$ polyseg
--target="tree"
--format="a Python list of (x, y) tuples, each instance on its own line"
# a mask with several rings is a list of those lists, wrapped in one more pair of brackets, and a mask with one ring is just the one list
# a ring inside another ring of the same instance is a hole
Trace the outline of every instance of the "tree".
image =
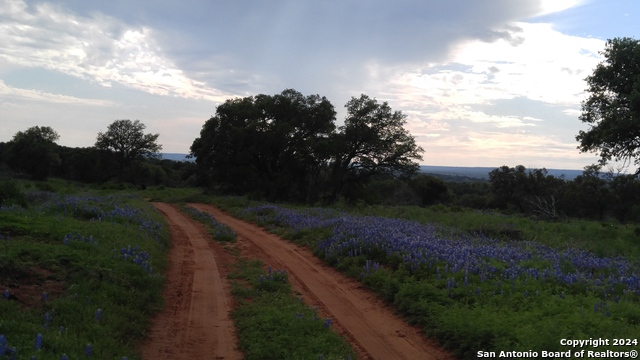
[(290, 200), (313, 201), (317, 194), (320, 170), (329, 157), (328, 147), (324, 144), (335, 129), (335, 112), (333, 106), (326, 98), (315, 95), (305, 96), (294, 90), (288, 89), (279, 94), (272, 96), (263, 94), (242, 98), (231, 99), (216, 108), (216, 114), (204, 124), (199, 138), (195, 139), (191, 147), (191, 155), (195, 156), (198, 169), (198, 176), (208, 185), (216, 184), (225, 190), (240, 193), (253, 193), (271, 200)]
[(107, 132), (99, 132), (95, 146), (98, 150), (106, 150), (114, 153), (121, 168), (123, 170), (134, 162), (143, 158), (155, 156), (163, 147), (156, 142), (160, 134), (144, 134), (145, 125), (138, 120), (133, 121), (129, 120), (117, 120), (108, 126)]
[(436, 177), (424, 174), (420, 174), (410, 179), (409, 186), (417, 193), (420, 199), (420, 205), (424, 206), (429, 205), (446, 200), (449, 194), (449, 188), (443, 180)]
[(53, 172), (60, 163), (60, 159), (56, 151), (56, 142), (59, 138), (58, 134), (53, 128), (44, 126), (34, 126), (23, 132), (17, 132), (7, 146), (6, 155), (7, 164), (14, 170), (27, 173), (35, 180), (44, 180), (53, 173)]
[(580, 131), (575, 139), (580, 142), (579, 149), (583, 152), (594, 152), (600, 155), (600, 164), (604, 166), (609, 160), (624, 161), (626, 165), (633, 161), (638, 168), (636, 174), (640, 173), (640, 41), (630, 38), (617, 38), (606, 41), (605, 50), (601, 53), (606, 59), (597, 66), (592, 75), (587, 77), (589, 97), (582, 103), (582, 113), (579, 120), (590, 125), (589, 131)]
[(337, 196), (346, 184), (358, 184), (375, 175), (386, 174), (401, 178), (408, 178), (418, 172), (418, 164), (412, 160), (422, 160), (421, 153), (425, 151), (416, 144), (415, 140), (403, 126), (406, 122), (406, 117), (401, 111), (392, 111), (387, 102), (379, 103), (363, 93), (359, 98), (352, 97), (350, 101), (345, 105), (347, 112), (345, 123), (333, 137), (334, 154), (332, 168), (334, 188), (330, 201), (336, 200)]
[(607, 205), (610, 204), (612, 197), (606, 181), (601, 174), (601, 165), (590, 165), (585, 167), (582, 175), (577, 176), (574, 180), (567, 183), (567, 187), (563, 195), (561, 207), (569, 215), (585, 218), (585, 217), (594, 219), (603, 220), (607, 209)]

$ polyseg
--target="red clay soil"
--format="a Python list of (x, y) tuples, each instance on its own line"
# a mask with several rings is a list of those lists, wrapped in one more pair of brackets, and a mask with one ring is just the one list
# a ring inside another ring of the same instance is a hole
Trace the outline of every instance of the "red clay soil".
[(162, 359), (242, 359), (242, 353), (237, 350), (234, 326), (229, 316), (232, 300), (226, 280), (224, 264), (226, 252), (221, 248), (216, 249), (217, 244), (208, 240), (209, 236), (202, 226), (184, 215), (171, 205), (160, 203), (154, 203), (155, 207), (164, 214), (170, 229), (172, 244), (169, 254), (169, 266), (164, 291), (164, 307), (161, 313), (154, 318), (152, 327), (146, 341), (141, 346), (143, 359), (153, 360)]
[(363, 288), (361, 283), (347, 277), (328, 266), (306, 249), (299, 247), (272, 234), (255, 225), (235, 218), (210, 205), (196, 204), (188, 204), (198, 209), (209, 213), (219, 221), (231, 227), (238, 235), (238, 242), (244, 254), (252, 254), (275, 268), (286, 269), (293, 287), (304, 299), (307, 304), (318, 307), (319, 314), (332, 318), (335, 329), (342, 335), (347, 336), (358, 353), (360, 359), (453, 359), (453, 356), (444, 351), (434, 342), (426, 339), (419, 329), (410, 326), (400, 319), (374, 294)]

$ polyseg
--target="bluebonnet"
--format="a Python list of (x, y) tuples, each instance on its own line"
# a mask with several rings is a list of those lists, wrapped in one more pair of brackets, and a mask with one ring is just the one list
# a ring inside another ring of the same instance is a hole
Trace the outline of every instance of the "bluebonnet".
[[(353, 216), (334, 210), (316, 209), (293, 210), (270, 204), (246, 209), (242, 212), (262, 225), (281, 226), (288, 228), (293, 234), (311, 229), (329, 229), (330, 235), (316, 243), (316, 253), (333, 265), (348, 257), (364, 257), (366, 261), (361, 275), (365, 277), (382, 266), (381, 262), (391, 262), (413, 274), (435, 271), (439, 280), (446, 278), (446, 286), (449, 291), (459, 287), (456, 276), (460, 278), (461, 284), (467, 287), (472, 280), (487, 283), (491, 281), (510, 281), (512, 294), (516, 293), (516, 284), (528, 284), (532, 281), (543, 283), (556, 282), (567, 287), (579, 286), (591, 292), (600, 292), (602, 298), (615, 297), (629, 298), (640, 293), (640, 277), (637, 273), (637, 267), (621, 257), (599, 257), (586, 251), (577, 249), (555, 249), (538, 243), (526, 241), (503, 242), (480, 235), (476, 236), (458, 235), (446, 239), (437, 235), (435, 226), (412, 221), (371, 216)], [(503, 294), (503, 290), (499, 285), (497, 289)]]
[(41, 350), (43, 343), (43, 338), (42, 334), (38, 333), (36, 336), (34, 347), (34, 350), (39, 351), (37, 350)]

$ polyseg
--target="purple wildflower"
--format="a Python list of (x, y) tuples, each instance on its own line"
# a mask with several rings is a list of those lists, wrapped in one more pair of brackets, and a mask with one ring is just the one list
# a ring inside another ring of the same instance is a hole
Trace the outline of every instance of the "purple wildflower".
[(43, 342), (43, 338), (42, 334), (38, 333), (36, 336), (34, 347), (34, 350), (39, 351), (37, 350), (41, 350)]

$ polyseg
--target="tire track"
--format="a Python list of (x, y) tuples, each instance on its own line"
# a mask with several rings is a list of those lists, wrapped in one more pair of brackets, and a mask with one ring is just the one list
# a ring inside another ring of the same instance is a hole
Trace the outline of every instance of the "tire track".
[(235, 218), (210, 205), (196, 204), (188, 205), (209, 213), (219, 221), (229, 226), (238, 234), (239, 240), (246, 241), (248, 245), (259, 249), (264, 261), (281, 268), (286, 268), (292, 281), (294, 288), (332, 317), (347, 334), (365, 358), (377, 359), (454, 359), (451, 355), (442, 350), (437, 344), (424, 338), (418, 329), (410, 326), (396, 316), (372, 293), (363, 289), (360, 283), (345, 276), (324, 264), (310, 252), (267, 232), (255, 225)]
[(228, 287), (219, 269), (220, 264), (216, 260), (216, 256), (206, 240), (209, 236), (199, 224), (182, 214), (173, 206), (162, 203), (153, 204), (165, 217), (170, 229), (172, 245), (169, 255), (169, 268), (163, 293), (164, 299), (164, 307), (161, 313), (155, 318), (146, 342), (140, 347), (144, 359), (242, 359), (242, 354), (236, 349), (235, 328), (229, 316), (232, 300)]

